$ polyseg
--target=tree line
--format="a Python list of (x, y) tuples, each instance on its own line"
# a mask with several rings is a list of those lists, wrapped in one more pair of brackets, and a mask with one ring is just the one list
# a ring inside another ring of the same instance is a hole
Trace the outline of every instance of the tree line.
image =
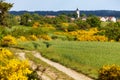
[[(74, 16), (75, 11), (55, 11), (57, 12), (53, 11), (10, 11), (11, 14), (18, 15), (25, 14), (23, 13), (28, 12), (32, 14), (37, 13), (37, 14), (45, 16), (46, 15), (55, 15), (56, 16), (62, 14), (73, 15)], [(83, 10), (80, 10), (81, 15), (82, 14), (86, 14), (87, 16), (92, 14), (93, 15), (106, 17), (104, 16), (113, 16), (119, 18), (120, 16), (120, 11), (106, 10), (96, 10), (92, 11), (92, 10), (87, 11)]]

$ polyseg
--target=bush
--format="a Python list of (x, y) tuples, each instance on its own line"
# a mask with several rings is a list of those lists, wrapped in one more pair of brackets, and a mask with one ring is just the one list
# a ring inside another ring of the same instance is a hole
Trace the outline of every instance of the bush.
[(20, 36), (19, 39), (21, 41), (27, 41), (26, 37), (22, 36)]
[(99, 75), (98, 80), (120, 80), (120, 66), (116, 65), (106, 65), (108, 66), (103, 66), (99, 71)]
[(92, 27), (100, 27), (101, 26), (101, 22), (99, 18), (96, 16), (91, 16), (87, 18), (86, 22)]
[(37, 28), (32, 28), (28, 30), (26, 34), (29, 35), (35, 35), (46, 34), (46, 31), (42, 30), (43, 29), (39, 27)]
[(40, 35), (40, 39), (41, 38), (45, 40), (52, 40), (52, 38), (48, 35)]
[(8, 28), (0, 26), (0, 39), (2, 39), (5, 35), (9, 34), (9, 32)]
[(70, 23), (61, 23), (60, 25), (59, 23), (60, 30), (67, 31), (69, 24)]
[(0, 80), (28, 80), (28, 79), (27, 75), (32, 73), (31, 69), (30, 71), (29, 69), (29, 65), (27, 60), (23, 61), (22, 61), (18, 59), (14, 59), (16, 58), (12, 57), (13, 55), (10, 51), (4, 48), (0, 48)]
[(30, 35), (29, 38), (30, 40), (35, 41), (39, 39), (34, 35)]
[(14, 36), (8, 35), (4, 37), (3, 38), (1, 42), (2, 46), (6, 46), (15, 45), (17, 44), (16, 38), (12, 37)]
[(120, 37), (120, 26), (116, 23), (110, 22), (112, 23), (110, 23), (104, 28), (105, 32), (103, 33), (110, 39), (108, 40), (112, 40), (119, 41)]
[(86, 21), (78, 20), (74, 22), (77, 24), (77, 25), (79, 29), (81, 29), (85, 30), (90, 28), (90, 23), (89, 25)]
[(69, 30), (67, 31), (74, 31), (78, 29), (78, 28), (77, 24), (73, 23), (70, 23), (67, 29)]
[(34, 28), (38, 28), (40, 26), (39, 22), (34, 22), (33, 26), (32, 27)]
[(16, 27), (12, 29), (10, 34), (13, 36), (17, 37), (22, 36), (27, 36), (29, 32), (28, 33), (29, 30), (22, 26), (17, 27), (16, 25)]

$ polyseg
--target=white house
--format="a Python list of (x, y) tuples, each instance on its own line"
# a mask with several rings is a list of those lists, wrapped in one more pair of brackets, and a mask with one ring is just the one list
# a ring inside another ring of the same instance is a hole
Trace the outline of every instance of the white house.
[(101, 21), (106, 22), (108, 20), (104, 17), (100, 17), (100, 19)]
[(114, 17), (109, 17), (109, 21), (116, 22), (118, 20)]
[(114, 17), (100, 17), (100, 20), (104, 22), (108, 21), (115, 22), (118, 20)]

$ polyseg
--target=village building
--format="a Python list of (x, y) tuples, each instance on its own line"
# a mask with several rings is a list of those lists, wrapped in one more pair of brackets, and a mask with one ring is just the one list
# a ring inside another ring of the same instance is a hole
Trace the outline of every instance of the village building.
[(100, 17), (100, 21), (105, 22), (108, 20), (104, 17)]
[(109, 19), (107, 20), (114, 22), (116, 22), (118, 20), (114, 17), (109, 17)]
[(55, 18), (57, 16), (51, 15), (47, 15), (44, 17), (51, 18)]
[(117, 19), (114, 17), (100, 17), (100, 20), (103, 22), (109, 21), (113, 22), (117, 22)]

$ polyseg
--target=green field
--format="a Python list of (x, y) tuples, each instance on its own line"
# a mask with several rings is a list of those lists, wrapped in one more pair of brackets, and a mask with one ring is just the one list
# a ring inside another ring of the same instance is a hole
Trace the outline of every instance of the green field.
[(120, 43), (118, 42), (87, 42), (71, 41), (59, 41), (55, 40), (57, 41), (49, 41), (50, 47), (42, 49), (41, 51), (43, 56), (48, 58), (52, 60), (60, 63), (75, 70), (79, 72), (81, 72), (91, 77), (97, 78), (98, 73), (97, 73), (100, 68), (104, 65), (111, 64), (116, 64), (120, 65)]

